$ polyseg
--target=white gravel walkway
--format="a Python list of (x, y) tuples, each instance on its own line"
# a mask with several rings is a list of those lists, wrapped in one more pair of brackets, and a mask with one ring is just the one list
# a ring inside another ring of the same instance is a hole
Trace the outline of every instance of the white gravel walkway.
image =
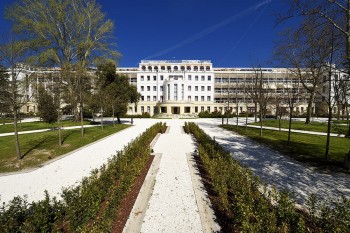
[(192, 153), (195, 149), (194, 143), (189, 135), (181, 132), (181, 128), (184, 124), (184, 120), (168, 120), (166, 124), (170, 125), (170, 133), (161, 135), (153, 149), (155, 153), (162, 153), (159, 169), (156, 177), (156, 181), (146, 214), (143, 221), (141, 232), (183, 232), (181, 233), (203, 232), (199, 212), (197, 205), (189, 168), (186, 156), (187, 153)]
[[(323, 172), (315, 168), (311, 168), (294, 161), (286, 157), (275, 151), (243, 137), (218, 127), (221, 122), (219, 119), (209, 119), (205, 121), (199, 119), (196, 123), (209, 135), (216, 138), (217, 142), (221, 144), (226, 149), (233, 153), (233, 157), (249, 168), (265, 182), (274, 186), (280, 190), (288, 190), (295, 193), (296, 199), (299, 204), (304, 204), (308, 196), (313, 193), (325, 200), (335, 200), (343, 196), (350, 197), (350, 176), (345, 174)], [(229, 124), (235, 124), (234, 119), (230, 119)]]
[(135, 119), (135, 126), (130, 127), (118, 133), (112, 135), (95, 143), (78, 150), (54, 162), (27, 173), (18, 173), (4, 176), (0, 176), (0, 202), (7, 202), (11, 200), (16, 196), (22, 196), (26, 195), (29, 202), (39, 200), (44, 198), (44, 190), (47, 190), (51, 196), (60, 197), (61, 192), (63, 187), (73, 186), (79, 183), (82, 179), (82, 177), (88, 176), (93, 169), (98, 168), (103, 164), (106, 163), (111, 156), (116, 154), (116, 151), (122, 150), (125, 145), (156, 122), (155, 120), (141, 121)]

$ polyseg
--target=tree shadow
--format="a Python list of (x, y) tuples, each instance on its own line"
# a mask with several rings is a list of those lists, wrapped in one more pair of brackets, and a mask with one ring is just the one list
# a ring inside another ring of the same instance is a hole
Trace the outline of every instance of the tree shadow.
[(47, 137), (41, 138), (38, 140), (34, 140), (30, 142), (30, 144), (34, 143), (36, 144), (32, 147), (21, 156), (21, 159), (25, 158), (29, 153), (35, 149), (36, 149), (46, 141), (49, 137), (50, 136), (45, 136)]
[[(61, 141), (62, 145), (68, 137), (74, 132), (70, 131), (62, 138), (62, 143)], [(85, 130), (86, 130), (86, 129), (85, 128)]]

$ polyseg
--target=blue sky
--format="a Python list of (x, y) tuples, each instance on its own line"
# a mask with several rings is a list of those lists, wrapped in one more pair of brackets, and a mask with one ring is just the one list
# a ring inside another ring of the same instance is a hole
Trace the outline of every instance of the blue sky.
[[(282, 31), (287, 26), (284, 24), (276, 26), (275, 14), (286, 10), (287, 6), (284, 0), (129, 0), (125, 1), (119, 0), (99, 0), (103, 10), (107, 13), (107, 17), (113, 20), (115, 24), (115, 37), (118, 49), (123, 54), (120, 63), (120, 67), (130, 67), (137, 66), (141, 59), (177, 59), (198, 59), (211, 60), (215, 67), (249, 67), (258, 63), (268, 66), (273, 51), (274, 43), (277, 39), (278, 32)], [(12, 2), (11, 0), (1, 0), (0, 9), (3, 11), (5, 5)], [(3, 19), (0, 19), (0, 24), (4, 24)]]

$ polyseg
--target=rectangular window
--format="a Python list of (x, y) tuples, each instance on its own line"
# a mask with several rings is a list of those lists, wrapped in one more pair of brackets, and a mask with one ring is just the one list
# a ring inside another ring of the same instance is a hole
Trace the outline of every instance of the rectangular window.
[(174, 84), (174, 100), (177, 101), (178, 99), (178, 84)]
[(188, 91), (191, 91), (191, 86), (188, 86)]
[(211, 97), (209, 96), (207, 96), (207, 101), (211, 101)]
[(144, 81), (144, 76), (141, 76), (140, 79), (140, 81)]
[(210, 107), (208, 105), (207, 110), (209, 113), (210, 111)]
[(141, 96), (141, 100), (144, 101), (144, 96)]
[(198, 86), (195, 86), (195, 91), (198, 91)]
[(147, 76), (147, 81), (150, 81), (150, 76)]
[(204, 101), (204, 96), (201, 96), (201, 101)]
[(150, 96), (147, 96), (147, 101), (150, 101)]
[(147, 86), (147, 91), (150, 91), (150, 86)]
[(204, 112), (204, 107), (202, 105), (201, 110), (201, 112)]
[(168, 84), (167, 87), (167, 100), (170, 100), (170, 84)]
[(205, 76), (201, 76), (201, 81), (205, 81)]
[(211, 76), (208, 76), (208, 81), (211, 81)]
[(163, 91), (163, 86), (160, 86), (160, 91)]
[(195, 113), (198, 113), (198, 107), (195, 107)]
[(191, 96), (188, 96), (188, 100), (190, 103), (191, 99)]
[(205, 91), (205, 87), (203, 86), (201, 86), (201, 91)]
[(155, 96), (153, 96), (153, 101), (157, 101), (157, 97)]
[(188, 75), (188, 81), (191, 81), (191, 75)]
[(153, 86), (153, 91), (157, 91), (157, 87), (155, 86)]
[(164, 80), (164, 76), (162, 75), (160, 75), (160, 80), (163, 81)]
[(195, 101), (198, 101), (198, 96), (195, 96)]
[(150, 113), (150, 106), (147, 106), (147, 112)]
[(211, 91), (211, 86), (208, 86), (207, 89), (207, 91)]
[(141, 112), (144, 113), (144, 106), (141, 106)]
[(153, 76), (153, 81), (156, 81), (156, 76)]
[(141, 91), (144, 91), (144, 86), (141, 86)]
[(195, 81), (198, 81), (198, 76), (196, 74), (195, 79)]

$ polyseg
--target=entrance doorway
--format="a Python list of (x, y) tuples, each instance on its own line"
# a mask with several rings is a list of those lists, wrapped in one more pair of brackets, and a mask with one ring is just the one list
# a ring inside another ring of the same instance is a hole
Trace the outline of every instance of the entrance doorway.
[(179, 114), (180, 112), (180, 108), (178, 107), (172, 107), (172, 114)]

